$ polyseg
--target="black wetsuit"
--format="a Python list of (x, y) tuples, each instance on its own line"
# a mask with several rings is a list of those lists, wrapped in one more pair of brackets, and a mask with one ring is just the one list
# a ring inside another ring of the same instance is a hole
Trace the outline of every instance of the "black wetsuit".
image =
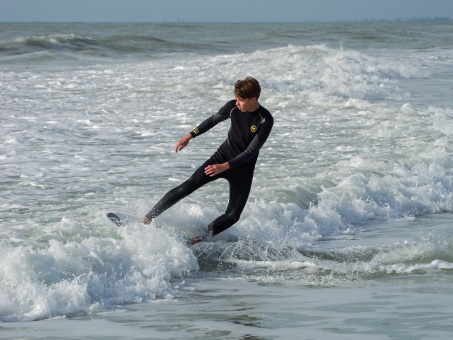
[[(215, 235), (225, 230), (238, 221), (247, 201), (250, 192), (254, 170), (260, 149), (270, 134), (273, 124), (273, 118), (269, 111), (261, 106), (255, 112), (242, 112), (236, 106), (236, 100), (228, 102), (214, 115), (205, 120), (191, 132), (192, 137), (196, 137), (206, 132), (219, 123), (229, 118), (231, 119), (231, 126), (226, 140), (218, 149), (204, 164), (199, 167), (189, 179), (177, 187), (169, 191), (151, 210), (146, 216), (151, 220), (176, 203), (202, 186), (219, 178), (224, 178), (229, 181), (230, 191), (229, 203), (225, 213), (213, 221), (208, 227), (208, 231)], [(218, 175), (211, 177), (205, 174), (206, 165), (221, 164), (229, 161), (230, 168)]]

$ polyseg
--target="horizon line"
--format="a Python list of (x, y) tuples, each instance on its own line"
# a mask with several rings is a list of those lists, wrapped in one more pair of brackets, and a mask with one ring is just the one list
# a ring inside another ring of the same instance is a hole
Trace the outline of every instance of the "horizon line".
[(416, 17), (412, 18), (397, 17), (393, 18), (380, 19), (374, 18), (365, 18), (346, 20), (304, 20), (296, 21), (292, 20), (288, 21), (281, 20), (273, 21), (188, 21), (178, 18), (173, 21), (167, 21), (163, 20), (159, 21), (142, 21), (140, 20), (136, 21), (120, 20), (114, 21), (102, 20), (98, 21), (88, 20), (66, 20), (60, 21), (54, 20), (48, 21), (50, 20), (5, 20), (7, 21), (0, 20), (0, 23), (112, 23), (138, 23), (173, 24), (206, 24), (239, 23), (245, 24), (274, 23), (347, 23), (370, 22), (409, 22), (413, 21), (424, 22), (442, 22), (453, 21), (453, 19), (449, 17)]

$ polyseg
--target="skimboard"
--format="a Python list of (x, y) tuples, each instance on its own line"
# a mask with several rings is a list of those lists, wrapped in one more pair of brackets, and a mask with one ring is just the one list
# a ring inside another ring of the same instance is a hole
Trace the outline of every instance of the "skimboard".
[(120, 227), (126, 226), (127, 224), (136, 223), (140, 221), (137, 217), (120, 212), (109, 212), (104, 215), (107, 219), (107, 220), (111, 222), (117, 226)]
[[(133, 216), (126, 213), (120, 212), (109, 212), (104, 214), (105, 218), (110, 222), (119, 227), (124, 227), (130, 224), (142, 222), (135, 216)], [(187, 245), (191, 245), (191, 240), (192, 238), (187, 235), (182, 235), (183, 243)], [(161, 226), (154, 226), (157, 228), (161, 228)]]
[[(122, 212), (109, 212), (104, 215), (108, 221), (119, 227), (124, 227), (130, 224), (138, 223), (142, 223), (137, 216), (135, 216)], [(223, 234), (223, 237), (219, 236), (215, 236), (214, 238), (204, 239), (206, 238), (200, 238), (199, 241), (209, 242), (212, 241), (223, 240), (227, 242), (234, 242), (238, 241), (238, 238), (232, 235), (228, 234)], [(193, 239), (199, 237), (194, 237), (194, 236), (190, 231), (188, 234), (184, 233), (185, 234), (180, 234), (183, 239), (183, 243), (190, 246)], [(161, 228), (161, 226), (154, 226), (157, 228)]]

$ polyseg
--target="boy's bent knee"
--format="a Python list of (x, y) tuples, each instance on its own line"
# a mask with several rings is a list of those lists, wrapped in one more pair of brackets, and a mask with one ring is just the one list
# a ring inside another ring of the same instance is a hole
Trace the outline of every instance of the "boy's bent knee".
[(212, 235), (216, 235), (222, 232), (230, 227), (239, 221), (241, 213), (239, 213), (235, 211), (231, 211), (231, 212), (226, 213), (221, 216), (212, 222), (208, 227), (208, 231), (212, 233)]

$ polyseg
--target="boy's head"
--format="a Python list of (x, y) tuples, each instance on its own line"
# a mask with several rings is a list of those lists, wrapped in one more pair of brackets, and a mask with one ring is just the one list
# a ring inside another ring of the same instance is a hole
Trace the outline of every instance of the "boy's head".
[(234, 85), (234, 93), (237, 98), (244, 99), (249, 99), (254, 98), (258, 99), (260, 95), (261, 89), (259, 82), (254, 78), (249, 76), (242, 80), (237, 80)]

